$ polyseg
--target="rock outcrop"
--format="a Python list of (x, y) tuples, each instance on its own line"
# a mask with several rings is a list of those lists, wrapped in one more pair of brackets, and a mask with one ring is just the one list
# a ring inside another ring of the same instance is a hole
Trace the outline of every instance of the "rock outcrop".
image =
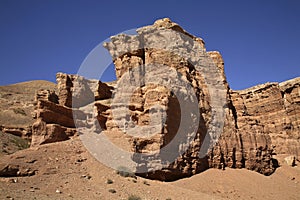
[[(37, 91), (36, 98), (37, 105), (35, 111), (35, 122), (32, 126), (32, 138), (31, 147), (42, 144), (61, 141), (65, 140), (77, 134), (76, 127), (76, 120), (86, 121), (89, 114), (82, 111), (79, 108), (97, 100), (111, 97), (111, 87), (106, 84), (96, 80), (89, 80), (77, 75), (70, 75), (61, 73), (57, 73), (57, 85), (58, 95), (54, 92), (56, 91), (44, 90)], [(87, 126), (87, 123), (83, 124)]]
[[(109, 137), (116, 138), (126, 144), (133, 154), (131, 158), (136, 164), (136, 171), (139, 175), (154, 179), (170, 181), (196, 174), (209, 168), (246, 168), (267, 175), (272, 174), (278, 165), (277, 161), (273, 158), (274, 153), (292, 155), (298, 157), (299, 148), (300, 106), (300, 78), (282, 83), (269, 83), (240, 91), (234, 91), (229, 88), (224, 71), (224, 62), (219, 52), (206, 52), (203, 40), (188, 33), (177, 24), (167, 19), (157, 20), (152, 26), (143, 27), (137, 30), (137, 35), (119, 35), (111, 37), (111, 41), (105, 44), (112, 57), (116, 70), (116, 75), (118, 80), (116, 84), (103, 83), (97, 80), (87, 80), (77, 75), (57, 74), (58, 94), (51, 91), (42, 91), (37, 94), (36, 121), (33, 126), (32, 146), (52, 142), (64, 140), (74, 135), (78, 127), (83, 126), (90, 128), (97, 134), (105, 134)], [(91, 120), (94, 115), (97, 119), (98, 125)], [(89, 111), (86, 107), (93, 107), (93, 113)]]
[(299, 156), (300, 149), (300, 140), (299, 142), (300, 134), (299, 130), (300, 128), (300, 78), (295, 79), (280, 83), (268, 83), (240, 91), (231, 91), (232, 101), (237, 113), (237, 126), (240, 131), (247, 133), (263, 133), (269, 135), (272, 145), (276, 146), (276, 154), (286, 154)]
[[(183, 137), (172, 151), (177, 157), (164, 159), (160, 153), (143, 158), (137, 158), (138, 167), (145, 168), (154, 172), (144, 173), (147, 177), (164, 180), (172, 180), (198, 173), (210, 167), (223, 168), (227, 167), (238, 168), (244, 167), (265, 174), (270, 174), (276, 169), (272, 157), (273, 151), (269, 134), (262, 132), (248, 132), (238, 128), (237, 114), (231, 98), (223, 67), (223, 59), (218, 52), (206, 52), (203, 40), (190, 35), (180, 28), (168, 19), (163, 19), (155, 22), (153, 26), (144, 27), (137, 30), (138, 36), (128, 36), (120, 35), (112, 37), (110, 42), (105, 45), (112, 55), (116, 69), (117, 77), (122, 84), (130, 85), (132, 80), (138, 80), (150, 74), (171, 80), (178, 78), (170, 76), (171, 72), (167, 70), (161, 71), (154, 65), (165, 65), (176, 70), (192, 85), (198, 102), (199, 116), (198, 128), (192, 142), (188, 142), (188, 138)], [(152, 106), (159, 104), (165, 109), (161, 112), (167, 112), (167, 119), (164, 127), (159, 127), (152, 138), (136, 138), (132, 140), (133, 149), (138, 155), (162, 149), (177, 135), (182, 114), (188, 108), (183, 106), (178, 100), (180, 92), (167, 90), (159, 85), (150, 87), (142, 83), (140, 89), (132, 95), (131, 91), (125, 90), (120, 97), (133, 96), (128, 106), (130, 111), (124, 115), (126, 104), (117, 108), (124, 111), (117, 113), (113, 120), (119, 125), (113, 127), (119, 127), (126, 123), (130, 128), (130, 122), (153, 130), (157, 125), (156, 121), (149, 126), (149, 109), (158, 114), (160, 110)], [(225, 125), (220, 139), (213, 147), (205, 149), (207, 156), (200, 157), (201, 149), (205, 144), (205, 138), (216, 137), (210, 127), (222, 126)], [(215, 112), (223, 112), (224, 116), (223, 125), (213, 121)], [(168, 163), (159, 170), (154, 170), (156, 166), (151, 163)], [(219, 94), (217, 101), (220, 101), (221, 105), (214, 104), (214, 92)], [(188, 49), (189, 55), (178, 51), (182, 46)], [(180, 148), (182, 144), (190, 144), (182, 154)], [(142, 134), (148, 134), (149, 130), (142, 129)], [(191, 130), (186, 129), (185, 135), (189, 135)], [(126, 71), (129, 76), (123, 78)], [(127, 118), (127, 122), (119, 122)], [(177, 32), (182, 33), (177, 38)], [(146, 71), (147, 66), (152, 69)], [(175, 45), (176, 49), (169, 47)], [(191, 43), (191, 47), (185, 43)], [(135, 68), (139, 68), (135, 74)], [(192, 95), (186, 93), (180, 95)], [(108, 128), (113, 124), (109, 123)], [(187, 121), (192, 120), (187, 117)], [(167, 31), (169, 29), (176, 31)]]

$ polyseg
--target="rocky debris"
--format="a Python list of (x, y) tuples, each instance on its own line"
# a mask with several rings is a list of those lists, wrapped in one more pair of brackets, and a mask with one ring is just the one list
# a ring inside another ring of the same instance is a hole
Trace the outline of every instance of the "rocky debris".
[(289, 156), (285, 158), (285, 160), (287, 164), (288, 165), (293, 167), (296, 166), (296, 160), (295, 156)]
[(90, 175), (81, 175), (81, 178), (87, 179), (88, 180), (92, 178)]
[(25, 165), (20, 165), (8, 162), (8, 164), (1, 162), (0, 165), (0, 177), (11, 177), (26, 176), (30, 176), (35, 175), (36, 170), (32, 170), (31, 168), (27, 168), (23, 166)]
[(25, 127), (13, 127), (7, 126), (3, 127), (5, 126), (0, 126), (0, 131), (2, 131), (2, 132), (11, 134), (25, 139), (30, 139), (31, 137), (32, 132), (31, 131), (31, 126)]
[(57, 188), (55, 192), (59, 194), (63, 193), (58, 189)]
[(67, 128), (61, 125), (57, 124), (48, 124), (40, 118), (33, 124), (32, 128), (33, 134), (32, 133), (31, 147), (35, 146), (48, 143), (63, 141), (74, 135), (75, 135), (76, 132), (74, 128)]
[[(164, 182), (149, 180), (137, 176), (137, 183), (133, 183), (134, 178), (126, 178), (114, 173), (112, 169), (99, 162), (87, 151), (78, 137), (71, 140), (47, 144), (17, 152), (15, 155), (9, 155), (10, 160), (0, 158), (0, 163), (8, 161), (11, 164), (27, 164), (26, 168), (33, 170), (38, 169), (34, 176), (26, 177), (0, 177), (0, 199), (4, 199), (8, 196), (18, 199), (47, 199), (51, 198), (62, 199), (86, 199), (88, 194), (90, 199), (128, 199), (129, 194), (135, 194), (139, 196), (143, 199), (217, 199), (221, 196), (226, 199), (235, 199), (239, 196), (244, 197), (248, 200), (255, 199), (257, 193), (265, 199), (298, 199), (299, 195), (299, 182), (300, 176), (298, 168), (284, 166), (271, 176), (267, 177), (247, 170), (240, 170), (226, 169), (225, 171), (212, 169), (200, 174), (173, 182)], [(107, 191), (113, 187), (117, 192), (118, 197), (115, 197)], [(75, 164), (77, 159), (80, 158), (88, 159), (80, 164)], [(89, 181), (80, 175), (91, 175), (92, 177)], [(113, 180), (114, 184), (107, 184), (107, 179)], [(249, 190), (248, 185), (255, 186), (253, 190)], [(55, 192), (58, 188), (62, 193), (57, 195)], [(33, 159), (38, 160), (33, 163), (29, 164)], [(36, 192), (29, 192), (32, 188)], [(150, 184), (150, 186), (146, 185), (144, 181)], [(207, 183), (214, 183), (212, 191), (212, 184)], [(296, 180), (291, 180), (294, 176)], [(160, 188), (164, 188), (163, 192)]]

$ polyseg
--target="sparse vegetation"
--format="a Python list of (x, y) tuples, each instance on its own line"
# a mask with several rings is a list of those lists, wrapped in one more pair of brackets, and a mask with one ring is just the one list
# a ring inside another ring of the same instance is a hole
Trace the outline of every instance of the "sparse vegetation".
[(4, 133), (0, 131), (0, 155), (11, 154), (17, 151), (24, 149), (29, 148), (30, 144), (30, 142), (26, 139), (24, 139), (18, 136), (13, 135), (8, 133)]
[(150, 184), (145, 180), (144, 179), (143, 184), (144, 184), (148, 186), (150, 186)]
[(130, 195), (128, 198), (128, 200), (140, 200), (142, 199), (138, 196), (134, 195)]
[(112, 184), (113, 182), (113, 180), (109, 179), (107, 179), (106, 183), (108, 184)]
[(119, 166), (121, 167), (118, 167), (116, 172), (118, 172), (116, 173), (123, 177), (128, 177), (135, 178), (136, 180), (136, 175), (131, 171), (127, 168), (123, 166)]
[(116, 190), (114, 189), (109, 189), (108, 191), (111, 193), (116, 193)]
[(11, 138), (11, 142), (17, 146), (19, 150), (20, 150), (24, 149), (29, 148), (30, 145), (28, 140), (26, 140), (20, 137), (14, 136), (16, 137)]
[(26, 112), (22, 109), (20, 108), (13, 108), (13, 110), (15, 114), (19, 114), (25, 116), (27, 116)]

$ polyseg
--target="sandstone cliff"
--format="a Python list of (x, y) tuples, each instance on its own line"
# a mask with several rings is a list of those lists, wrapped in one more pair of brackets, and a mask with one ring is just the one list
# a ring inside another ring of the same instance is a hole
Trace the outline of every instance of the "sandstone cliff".
[[(143, 27), (137, 30), (138, 34), (133, 36), (124, 34), (111, 37), (111, 41), (105, 44), (111, 55), (116, 68), (117, 84), (103, 83), (96, 80), (87, 80), (77, 75), (57, 74), (58, 90), (57, 94), (53, 91), (40, 91), (37, 96), (36, 121), (33, 125), (32, 146), (52, 142), (64, 140), (76, 134), (81, 127), (88, 127), (96, 133), (104, 134), (114, 139), (115, 144), (119, 144), (125, 149), (132, 152), (132, 159), (136, 164), (136, 172), (142, 176), (154, 179), (165, 180), (174, 180), (192, 175), (210, 168), (246, 168), (267, 175), (272, 174), (278, 165), (277, 161), (273, 157), (274, 153), (298, 156), (300, 146), (299, 141), (300, 99), (299, 78), (282, 83), (269, 83), (240, 91), (230, 91), (224, 72), (224, 62), (219, 52), (206, 52), (203, 40), (188, 33), (177, 24), (167, 19), (157, 20), (152, 26)], [(89, 106), (93, 108), (93, 113), (87, 112)], [(91, 120), (95, 116), (99, 124)]]
[(294, 155), (299, 158), (300, 138), (299, 132), (300, 124), (299, 119), (300, 121), (300, 91), (299, 87), (300, 83), (300, 78), (296, 78), (294, 79), (280, 83), (268, 83), (240, 91), (231, 91), (230, 93), (236, 112), (237, 124), (237, 128), (241, 131), (249, 134), (254, 133), (264, 133), (270, 136), (271, 142), (276, 148), (276, 153), (283, 154)]

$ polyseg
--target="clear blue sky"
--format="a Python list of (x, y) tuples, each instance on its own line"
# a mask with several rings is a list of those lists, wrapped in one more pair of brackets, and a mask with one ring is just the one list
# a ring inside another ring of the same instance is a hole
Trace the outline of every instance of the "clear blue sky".
[[(150, 24), (159, 18), (168, 17), (179, 24), (189, 32), (204, 39), (206, 43), (207, 50), (217, 50), (222, 53), (225, 63), (225, 70), (231, 89), (243, 89), (257, 84), (274, 81), (278, 82), (300, 76), (300, 1), (294, 0), (275, 0), (223, 1), (201, 1), (153, 1), (98, 1), (84, 0), (80, 1), (72, 0), (0, 0), (0, 85), (4, 85), (28, 80), (41, 79), (55, 81), (56, 72), (76, 73), (87, 54), (102, 41), (113, 35), (126, 30)], [(110, 79), (112, 75), (108, 72), (106, 79)]]

